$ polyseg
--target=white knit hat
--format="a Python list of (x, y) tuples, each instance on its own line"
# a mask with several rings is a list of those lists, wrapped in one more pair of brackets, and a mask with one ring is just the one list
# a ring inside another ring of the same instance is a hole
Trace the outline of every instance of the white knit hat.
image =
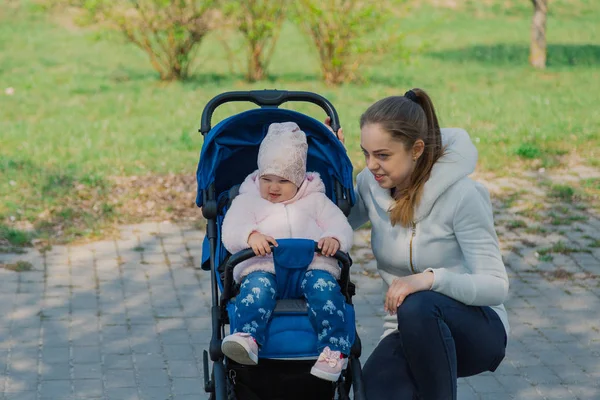
[(283, 123), (274, 123), (269, 126), (268, 131), (260, 146), (258, 156), (258, 161), (259, 177), (270, 174), (278, 176), (288, 180), (293, 183), (299, 188), (306, 177), (306, 173), (307, 151), (308, 147), (305, 133), (299, 127), (295, 122), (285, 122)]

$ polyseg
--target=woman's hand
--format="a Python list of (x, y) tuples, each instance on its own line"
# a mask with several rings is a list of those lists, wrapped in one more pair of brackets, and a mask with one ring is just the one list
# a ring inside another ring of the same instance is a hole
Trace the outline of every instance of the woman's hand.
[(256, 256), (264, 256), (271, 253), (270, 243), (271, 244), (278, 246), (277, 242), (273, 237), (265, 235), (256, 231), (251, 233), (248, 239), (248, 244), (254, 252)]
[(395, 315), (399, 306), (403, 303), (404, 299), (409, 295), (421, 291), (430, 290), (433, 284), (434, 278), (433, 272), (429, 271), (394, 279), (387, 292), (384, 306), (384, 310), (391, 315)]
[(340, 128), (337, 133), (335, 132), (333, 132), (333, 130), (331, 127), (331, 118), (327, 116), (324, 122), (326, 126), (330, 129), (330, 131), (334, 133), (343, 144), (345, 141), (343, 130), (340, 126)]
[(321, 254), (324, 256), (332, 256), (340, 249), (340, 244), (338, 240), (332, 237), (327, 237), (319, 240), (318, 244), (318, 248), (321, 249)]

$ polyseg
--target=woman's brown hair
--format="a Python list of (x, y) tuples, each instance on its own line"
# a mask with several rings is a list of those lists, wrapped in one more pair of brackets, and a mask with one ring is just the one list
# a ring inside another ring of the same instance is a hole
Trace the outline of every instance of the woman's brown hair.
[(429, 178), (433, 165), (443, 154), (444, 150), (442, 144), (440, 128), (432, 101), (425, 91), (416, 88), (408, 91), (404, 96), (391, 96), (378, 101), (368, 108), (360, 118), (360, 127), (371, 124), (377, 124), (395, 139), (403, 143), (406, 149), (410, 150), (418, 139), (422, 140), (425, 144), (423, 153), (417, 160), (408, 185), (402, 190), (394, 192), (395, 203), (390, 210), (390, 218), (392, 225), (398, 223), (407, 228), (413, 221), (415, 210), (420, 201), (425, 183)]

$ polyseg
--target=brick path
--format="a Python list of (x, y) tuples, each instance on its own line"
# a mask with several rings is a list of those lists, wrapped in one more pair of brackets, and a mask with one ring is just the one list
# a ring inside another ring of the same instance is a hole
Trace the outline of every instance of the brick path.
[[(184, 226), (167, 223), (147, 223), (121, 228), (121, 238), (68, 247), (56, 246), (44, 254), (34, 251), (24, 254), (0, 254), (0, 262), (7, 264), (20, 260), (31, 262), (34, 270), (19, 273), (0, 268), (0, 398), (25, 400), (110, 399), (127, 400), (204, 399), (201, 356), (209, 341), (210, 321), (207, 314), (210, 300), (209, 273), (193, 269), (200, 257), (203, 232)], [(510, 298), (506, 304), (512, 328), (506, 359), (496, 372), (459, 380), (460, 400), (481, 399), (583, 399), (600, 399), (600, 252), (591, 240), (600, 238), (600, 221), (595, 213), (571, 204), (559, 204), (570, 216), (585, 215), (564, 226), (536, 219), (534, 214), (517, 214), (523, 205), (496, 200), (497, 222), (511, 283)], [(382, 306), (380, 284), (368, 245), (368, 232), (360, 231), (357, 235), (353, 279), (359, 288), (355, 299), (358, 329), (364, 345), (363, 362), (376, 344), (381, 332)], [(537, 223), (549, 228), (544, 231), (530, 228)], [(551, 213), (557, 206), (551, 203), (542, 213)], [(542, 248), (563, 243), (548, 253)], [(522, 218), (529, 226), (513, 222)]]

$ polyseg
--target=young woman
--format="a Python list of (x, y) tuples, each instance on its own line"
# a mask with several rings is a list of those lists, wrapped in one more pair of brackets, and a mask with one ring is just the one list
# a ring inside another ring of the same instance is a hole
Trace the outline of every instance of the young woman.
[[(384, 322), (385, 335), (364, 365), (365, 386), (369, 400), (409, 399), (438, 400), (457, 398), (457, 378), (495, 370), (504, 357), (509, 326), (506, 312), (502, 304), (506, 299), (509, 285), (494, 226), (490, 199), (486, 188), (467, 177), (474, 171), (478, 152), (463, 129), (440, 129), (432, 101), (422, 89), (411, 89), (405, 95), (385, 98), (370, 106), (360, 118), (361, 144), (367, 167), (358, 175), (355, 189), (357, 200), (348, 219), (355, 230), (368, 221), (372, 224), (371, 245), (384, 286), (384, 308), (389, 314)], [(343, 141), (341, 129), (337, 136)]]

